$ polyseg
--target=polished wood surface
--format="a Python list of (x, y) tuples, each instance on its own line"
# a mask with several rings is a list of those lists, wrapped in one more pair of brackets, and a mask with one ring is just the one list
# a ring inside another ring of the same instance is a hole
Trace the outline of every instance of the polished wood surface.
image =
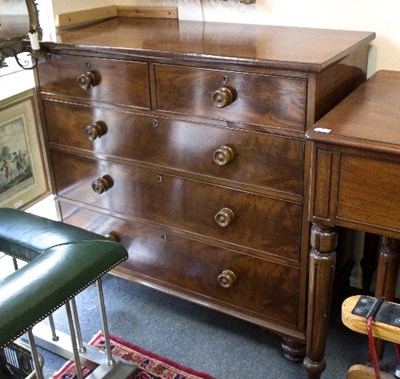
[[(155, 169), (160, 166), (172, 173), (188, 176), (197, 174), (229, 181), (229, 185), (241, 187), (241, 184), (251, 185), (266, 194), (272, 191), (282, 197), (301, 201), (303, 177), (302, 159), (304, 152), (304, 140), (257, 132), (249, 133), (242, 129), (156, 117), (125, 112), (99, 107), (91, 107), (45, 100), (45, 117), (52, 126), (49, 132), (49, 142), (53, 146), (87, 150), (88, 154), (95, 156), (99, 153), (119, 158), (125, 161), (129, 159), (147, 164), (149, 168)], [(86, 136), (86, 128), (94, 122), (103, 125), (106, 131), (104, 135), (92, 141)], [(233, 154), (231, 161), (221, 165), (215, 162), (214, 157), (223, 146), (231, 147)], [(262, 171), (264, 175), (257, 175)]]
[[(306, 327), (307, 308), (321, 309), (321, 299), (308, 300), (308, 242), (307, 197), (309, 159), (305, 150), (305, 130), (365, 80), (369, 41), (374, 38), (374, 33), (318, 30), (311, 29), (119, 18), (81, 29), (65, 31), (58, 34), (58, 43), (44, 43), (43, 48), (46, 53), (38, 62), (37, 77), (53, 182), (61, 217), (64, 221), (119, 238), (129, 251), (129, 260), (114, 272), (124, 277), (260, 325), (284, 336), (283, 348), (287, 358), (298, 361), (304, 357), (306, 337), (314, 353), (323, 357), (325, 340)], [(324, 367), (306, 367), (310, 377), (317, 377)]]
[[(85, 158), (54, 151), (52, 157), (57, 194), (63, 197), (134, 217), (148, 219), (161, 224), (167, 224), (185, 231), (223, 240), (229, 243), (258, 250), (268, 254), (275, 255), (298, 261), (299, 255), (301, 204), (288, 202), (191, 180), (187, 180), (160, 172), (152, 171), (102, 160)], [(92, 182), (104, 176), (111, 176), (113, 184), (111, 188), (100, 195), (92, 190)], [(235, 218), (222, 227), (215, 220), (216, 214), (223, 208), (232, 209)], [(276, 220), (286, 219), (285, 223), (277, 223)]]
[[(304, 130), (306, 106), (307, 80), (282, 77), (270, 75), (258, 75), (228, 71), (192, 68), (178, 66), (156, 65), (155, 71), (157, 86), (157, 109), (164, 111), (170, 111), (178, 113), (221, 119), (238, 122), (247, 122), (253, 124), (267, 124), (287, 128)], [(233, 91), (233, 97), (230, 103), (221, 107), (215, 106), (212, 101), (213, 92), (225, 87)]]
[[(334, 109), (306, 133), (313, 141), (327, 142), (344, 146), (354, 147), (400, 155), (400, 130), (397, 126), (396, 119), (399, 107), (399, 90), (400, 72), (383, 70), (378, 72), (356, 91), (351, 94), (342, 104)], [(329, 132), (321, 132), (319, 128), (329, 130)]]
[[(150, 92), (148, 80), (148, 68), (146, 64), (142, 62), (125, 62), (93, 58), (70, 56), (46, 55), (46, 72), (39, 71), (39, 78), (42, 92), (56, 94), (72, 98), (78, 98), (104, 102), (111, 102), (117, 104), (133, 107), (148, 109), (150, 108)], [(90, 73), (95, 77), (93, 87), (84, 89), (80, 85), (78, 78), (86, 73)]]
[(399, 179), (400, 149), (400, 131), (398, 127), (397, 117), (400, 94), (398, 87), (400, 80), (400, 72), (381, 71), (376, 74), (343, 102), (306, 133), (309, 139), (315, 142), (313, 149), (314, 158), (313, 173), (313, 193), (311, 208), (312, 221), (330, 226), (334, 224), (396, 237), (400, 228), (400, 210), (392, 205), (400, 201), (400, 192), (396, 190)]
[(165, 57), (200, 62), (220, 59), (228, 63), (236, 64), (255, 65), (274, 69), (297, 70), (304, 72), (322, 72), (335, 63), (345, 58), (354, 51), (367, 44), (375, 37), (374, 33), (291, 27), (250, 25), (240, 24), (167, 20), (117, 18), (88, 27), (84, 29), (67, 31), (58, 34), (57, 39), (58, 48), (65, 44), (67, 48), (72, 45), (83, 45), (94, 50), (98, 47), (105, 51), (147, 57)]
[[(310, 210), (309, 218), (313, 223), (313, 235), (322, 240), (336, 235), (335, 226), (346, 227), (384, 236), (380, 247), (375, 290), (375, 295), (390, 300), (394, 299), (400, 263), (400, 213), (397, 205), (400, 199), (399, 180), (400, 148), (400, 128), (398, 127), (400, 94), (400, 72), (380, 71), (358, 88), (307, 132), (307, 149), (311, 155)], [(310, 255), (318, 258), (310, 263), (310, 270), (317, 265), (325, 265), (327, 260), (331, 260), (333, 265), (336, 259), (335, 242), (327, 251), (320, 245), (311, 243), (312, 247)], [(330, 298), (332, 272), (320, 276), (314, 287), (310, 287), (309, 298), (321, 295)], [(326, 322), (325, 316), (328, 306), (318, 309), (311, 309), (308, 315), (314, 317), (314, 323), (321, 326)], [(312, 353), (314, 365), (324, 364), (320, 355)], [(322, 328), (314, 333), (321, 338), (326, 334), (326, 328)]]
[[(185, 297), (192, 298), (195, 293), (200, 301), (208, 302), (212, 300), (212, 306), (215, 307), (229, 301), (233, 311), (250, 311), (255, 317), (284, 319), (287, 324), (292, 326), (296, 324), (296, 318), (297, 306), (296, 302), (287, 303), (281, 301), (282, 298), (295, 297), (296, 286), (292, 284), (297, 282), (299, 273), (297, 269), (289, 266), (277, 265), (265, 259), (254, 257), (250, 259), (244, 254), (237, 251), (225, 249), (189, 239), (171, 232), (168, 228), (122, 220), (62, 202), (61, 209), (64, 221), (105, 234), (118, 230), (117, 237), (128, 249), (135, 251), (124, 264), (120, 265), (117, 270), (121, 275), (132, 275), (133, 271), (140, 281), (145, 282), (157, 272), (154, 283), (155, 287), (169, 285), (171, 293), (183, 293)], [(229, 288), (224, 288), (218, 284), (217, 278), (226, 269), (231, 269), (236, 275), (236, 282)], [(285, 282), (281, 282), (282, 276), (286, 277)], [(276, 291), (268, 291), (273, 287)]]

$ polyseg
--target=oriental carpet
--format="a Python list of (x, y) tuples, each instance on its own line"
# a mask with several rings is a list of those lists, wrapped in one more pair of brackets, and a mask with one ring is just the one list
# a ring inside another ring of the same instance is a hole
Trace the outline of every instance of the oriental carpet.
[[(129, 379), (215, 379), (204, 373), (196, 371), (178, 364), (167, 359), (145, 350), (138, 346), (127, 342), (110, 335), (112, 354), (118, 356), (138, 366), (138, 369)], [(72, 379), (76, 378), (76, 368), (73, 361), (68, 361), (59, 371), (52, 376), (52, 379)], [(98, 348), (104, 350), (105, 346), (104, 337), (102, 332), (98, 332), (92, 339), (89, 344)], [(82, 368), (83, 377), (88, 376), (92, 371), (87, 368)]]

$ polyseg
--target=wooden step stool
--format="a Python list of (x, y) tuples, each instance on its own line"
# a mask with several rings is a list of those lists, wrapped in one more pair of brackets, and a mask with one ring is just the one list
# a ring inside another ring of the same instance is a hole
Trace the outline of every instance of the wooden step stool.
[[(358, 295), (347, 298), (342, 305), (342, 321), (345, 326), (356, 332), (367, 335), (367, 317), (370, 312), (374, 312), (374, 321), (372, 325), (372, 331), (374, 338), (376, 338), (395, 343), (400, 345), (400, 305), (398, 304), (367, 296), (362, 296)], [(346, 379), (371, 379), (376, 377), (373, 368), (358, 364), (351, 367), (347, 373)], [(380, 371), (380, 379), (394, 379), (393, 375)]]

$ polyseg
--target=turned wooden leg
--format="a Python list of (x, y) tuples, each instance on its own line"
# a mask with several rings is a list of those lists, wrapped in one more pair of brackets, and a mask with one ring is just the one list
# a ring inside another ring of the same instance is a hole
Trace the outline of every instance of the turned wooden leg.
[(379, 259), (375, 293), (375, 297), (382, 297), (391, 302), (395, 296), (400, 260), (400, 240), (387, 237), (383, 237), (379, 255)]
[(360, 263), (362, 271), (362, 288), (365, 293), (369, 292), (371, 287), (373, 275), (376, 269), (377, 262), (378, 248), (380, 241), (380, 236), (374, 234), (366, 233), (365, 232), (363, 257)]
[[(375, 293), (376, 298), (382, 297), (389, 301), (393, 300), (395, 296), (398, 275), (400, 262), (400, 240), (387, 237), (382, 237), (382, 241), (379, 253), (379, 260), (377, 274)], [(382, 357), (384, 350), (384, 341), (380, 340), (376, 340), (376, 348), (378, 357)]]
[(284, 337), (283, 336), (281, 345), (283, 349), (285, 357), (291, 361), (297, 363), (302, 362), (306, 354), (306, 347), (305, 342), (301, 342), (292, 338), (288, 337)]
[(325, 348), (330, 309), (332, 288), (334, 276), (336, 255), (335, 251), (337, 244), (337, 232), (332, 229), (325, 229), (313, 224), (310, 237), (311, 248), (309, 262), (309, 281), (307, 327), (306, 356), (303, 361), (303, 365), (308, 374), (308, 378), (319, 378), (326, 366), (325, 359)]

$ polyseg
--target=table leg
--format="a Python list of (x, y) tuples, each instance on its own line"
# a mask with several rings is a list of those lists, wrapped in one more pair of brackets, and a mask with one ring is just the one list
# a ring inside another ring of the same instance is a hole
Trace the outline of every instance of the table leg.
[(304, 358), (303, 365), (307, 372), (310, 379), (319, 378), (326, 366), (325, 359), (325, 350), (332, 289), (335, 267), (337, 239), (337, 232), (333, 229), (323, 228), (314, 224), (312, 227), (310, 240), (311, 246), (309, 261), (309, 277), (307, 327), (307, 336), (306, 357)]
[(377, 266), (377, 262), (378, 248), (380, 241), (380, 236), (373, 234), (369, 233), (365, 233), (363, 257), (360, 263), (362, 271), (362, 288), (365, 293), (369, 293), (371, 286), (373, 275), (375, 271)]
[(390, 302), (394, 299), (395, 295), (400, 262), (400, 240), (383, 236), (379, 255), (379, 259), (375, 293), (375, 297), (383, 297)]
[[(394, 300), (396, 290), (400, 261), (400, 240), (383, 236), (379, 253), (379, 260), (377, 274), (375, 293), (376, 298), (382, 297), (386, 300), (390, 301)], [(383, 340), (376, 340), (376, 349), (378, 357), (383, 357), (385, 343)]]

